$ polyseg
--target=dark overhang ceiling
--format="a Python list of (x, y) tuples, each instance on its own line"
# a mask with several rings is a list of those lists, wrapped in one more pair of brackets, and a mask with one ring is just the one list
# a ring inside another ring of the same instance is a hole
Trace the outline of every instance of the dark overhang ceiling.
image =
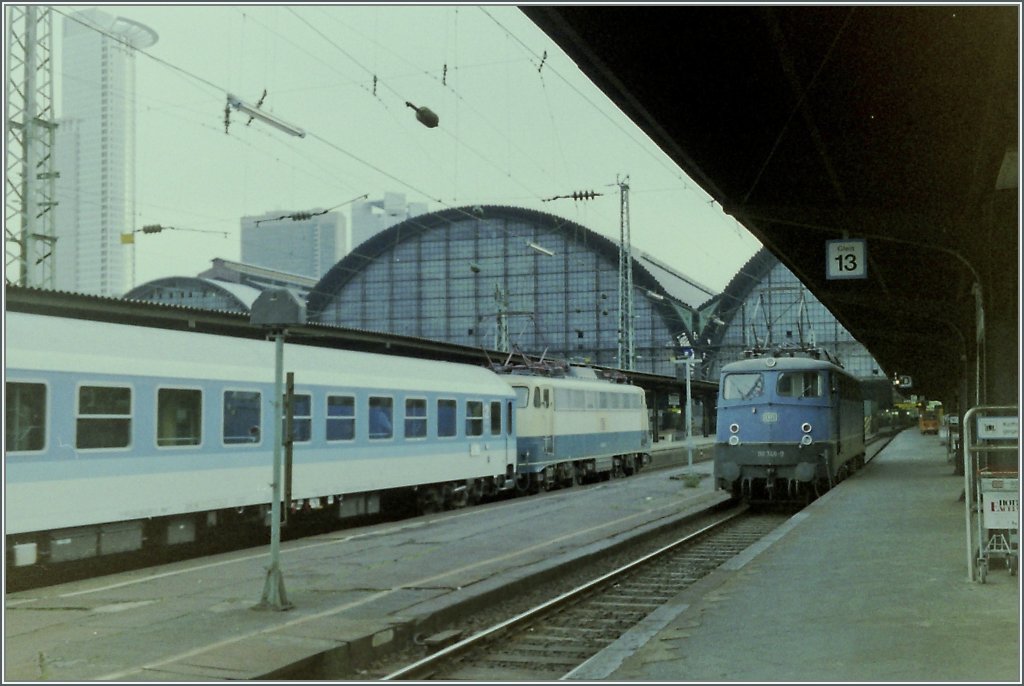
[[(779, 257), (891, 373), (911, 374), (919, 381), (917, 391), (940, 398), (974, 352), (975, 314), (972, 286), (984, 284), (986, 308), (1017, 304), (1018, 240), (1017, 197), (1019, 6), (993, 6), (779, 6), (524, 6), (521, 10), (574, 59), (583, 71), (699, 184)], [(845, 237), (867, 239), (868, 279), (839, 281), (825, 279), (825, 241)], [(1007, 178), (1003, 161), (1012, 160)]]

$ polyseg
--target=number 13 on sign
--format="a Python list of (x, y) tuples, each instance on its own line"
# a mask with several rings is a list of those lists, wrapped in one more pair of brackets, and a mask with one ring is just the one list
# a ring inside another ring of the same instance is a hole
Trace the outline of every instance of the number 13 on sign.
[(826, 241), (826, 279), (863, 279), (867, 277), (866, 240), (862, 239), (842, 239)]

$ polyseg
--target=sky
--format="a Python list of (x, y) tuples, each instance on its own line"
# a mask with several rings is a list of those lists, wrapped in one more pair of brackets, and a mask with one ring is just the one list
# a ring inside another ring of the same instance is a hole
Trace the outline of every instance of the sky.
[[(193, 276), (210, 267), (212, 258), (240, 259), (240, 218), (280, 210), (291, 212), (336, 208), (348, 217), (348, 202), (364, 193), (377, 200), (386, 192), (403, 192), (409, 202), (427, 202), (428, 211), (467, 205), (492, 204), (524, 207), (560, 215), (618, 241), (620, 226), (619, 180), (628, 177), (630, 230), (634, 248), (651, 253), (671, 267), (718, 291), (761, 246), (749, 232), (727, 215), (590, 82), (558, 47), (513, 5), (106, 5), (54, 6), (61, 13), (92, 7), (148, 25), (160, 36), (156, 44), (136, 54), (137, 149), (135, 230), (152, 223), (175, 229), (136, 236), (135, 285), (166, 276)], [(226, 134), (224, 116), (227, 92), (254, 104), (267, 90), (262, 109), (307, 133), (300, 139), (234, 111)], [(421, 126), (407, 102), (430, 108), (441, 120), (436, 128)], [(54, 68), (56, 116), (74, 116), (62, 110), (60, 59)], [(602, 193), (591, 200), (545, 199), (578, 191)], [(54, 51), (59, 55), (62, 14), (54, 14)]]

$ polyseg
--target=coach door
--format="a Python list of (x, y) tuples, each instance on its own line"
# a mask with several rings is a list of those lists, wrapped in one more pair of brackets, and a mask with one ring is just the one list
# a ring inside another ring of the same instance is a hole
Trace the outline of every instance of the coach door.
[(512, 431), (513, 401), (505, 399), (506, 400), (491, 400), (489, 408), (489, 438), (488, 445), (493, 445), (497, 447), (503, 457), (508, 455), (510, 450), (510, 438)]
[(545, 456), (551, 456), (555, 453), (554, 442), (555, 429), (554, 402), (554, 395), (551, 387), (538, 385), (535, 389), (535, 394), (534, 407), (539, 410), (539, 415), (541, 418), (541, 425), (543, 428), (543, 443)]

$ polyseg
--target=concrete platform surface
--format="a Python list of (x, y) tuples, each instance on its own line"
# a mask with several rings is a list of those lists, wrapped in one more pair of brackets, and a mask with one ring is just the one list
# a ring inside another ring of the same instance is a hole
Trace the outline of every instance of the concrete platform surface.
[(963, 478), (955, 476), (941, 443), (912, 429), (899, 434), (866, 468), (792, 518), (769, 547), (746, 553), (664, 606), (630, 637), (627, 649), (620, 645), (598, 655), (574, 675), (575, 679), (620, 681), (755, 682), (1021, 682), (1020, 579), (998, 564), (989, 573), (985, 584), (968, 581)]
[(696, 453), (693, 471), (705, 475), (694, 487), (675, 477), (688, 470), (686, 452), (677, 445), (656, 445), (655, 463), (681, 465), (606, 482), (399, 522), (352, 529), (282, 544), (281, 563), (287, 599), (294, 607), (288, 611), (253, 610), (261, 599), (269, 560), (268, 548), (243, 551), (4, 596), (4, 681), (203, 681), (233, 679), (283, 679), (297, 675), (338, 675), (357, 657), (371, 656), (401, 640), (427, 632), (457, 605), (495, 601), (508, 585), (606, 548), (637, 532), (665, 526), (726, 498), (711, 488), (709, 451)]

